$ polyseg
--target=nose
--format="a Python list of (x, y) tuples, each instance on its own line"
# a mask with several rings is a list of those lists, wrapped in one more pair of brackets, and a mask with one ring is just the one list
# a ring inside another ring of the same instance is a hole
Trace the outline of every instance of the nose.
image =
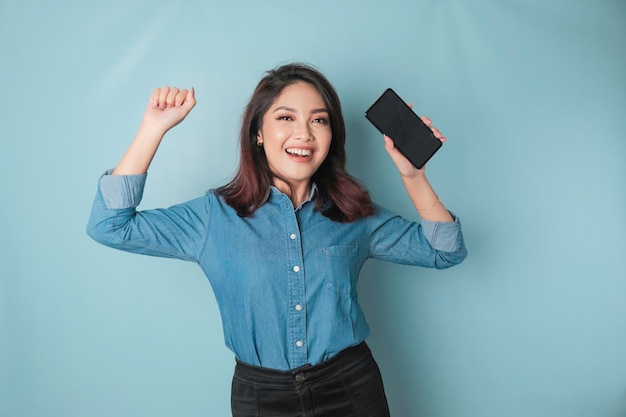
[(309, 141), (313, 139), (313, 137), (309, 123), (306, 121), (300, 121), (296, 123), (296, 129), (294, 133), (294, 138), (300, 140), (305, 141)]

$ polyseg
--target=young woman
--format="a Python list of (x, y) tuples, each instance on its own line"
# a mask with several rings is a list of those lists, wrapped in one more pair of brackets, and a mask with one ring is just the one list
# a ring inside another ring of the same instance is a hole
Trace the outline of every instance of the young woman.
[[(242, 116), (239, 169), (231, 182), (196, 199), (165, 209), (138, 211), (148, 167), (165, 133), (183, 120), (195, 104), (194, 90), (164, 87), (154, 90), (136, 137), (115, 169), (101, 176), (88, 227), (88, 234), (99, 242), (114, 248), (143, 254), (177, 258), (198, 263), (210, 281), (221, 312), (226, 346), (235, 353), (236, 363), (232, 386), (232, 416), (299, 416), (378, 417), (390, 415), (379, 371), (364, 340), (370, 333), (357, 299), (357, 278), (364, 261), (369, 258), (442, 269), (458, 264), (467, 256), (459, 221), (445, 208), (425, 177), (425, 169), (417, 169), (395, 149), (392, 139), (384, 137), (385, 148), (397, 166), (403, 182), (421, 220), (417, 222), (408, 221), (372, 203), (366, 190), (345, 171), (345, 128), (339, 100), (331, 84), (319, 71), (305, 64), (289, 64), (269, 71), (257, 86)], [(446, 140), (439, 131), (424, 119), (441, 141)]]

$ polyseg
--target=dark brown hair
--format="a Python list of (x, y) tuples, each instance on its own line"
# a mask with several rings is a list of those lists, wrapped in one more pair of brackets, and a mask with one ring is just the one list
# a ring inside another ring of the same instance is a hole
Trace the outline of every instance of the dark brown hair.
[(240, 136), (240, 161), (237, 173), (231, 182), (217, 189), (217, 193), (242, 217), (250, 217), (267, 200), (273, 181), (273, 176), (262, 148), (256, 145), (257, 134), (262, 125), (263, 117), (286, 86), (299, 82), (310, 83), (319, 92), (328, 110), (332, 136), (330, 147), (327, 157), (312, 177), (318, 188), (318, 194), (315, 201), (315, 209), (334, 221), (343, 222), (351, 222), (374, 213), (374, 208), (368, 192), (357, 180), (346, 172), (345, 166), (346, 162), (345, 143), (346, 136), (345, 125), (338, 96), (329, 81), (318, 70), (307, 64), (295, 63), (281, 66), (267, 72), (257, 86), (243, 114)]

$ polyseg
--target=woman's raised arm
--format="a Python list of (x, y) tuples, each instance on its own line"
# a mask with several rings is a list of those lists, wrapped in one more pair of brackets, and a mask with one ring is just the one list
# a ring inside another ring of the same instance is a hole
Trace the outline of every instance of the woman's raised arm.
[(196, 104), (193, 87), (189, 90), (165, 86), (161, 88), (156, 88), (153, 92), (136, 136), (113, 172), (112, 175), (136, 175), (146, 173), (162, 139), (167, 131), (182, 121)]
[[(443, 204), (425, 176), (425, 167), (418, 169), (409, 162), (410, 161), (396, 149), (392, 139), (384, 135), (385, 147), (399, 171), (406, 189), (420, 217), (426, 220), (441, 222), (451, 222), (455, 220)], [(439, 130), (432, 125), (432, 121), (426, 117), (421, 117), (425, 124), (432, 130), (434, 135), (443, 143), (446, 139)], [(413, 104), (408, 104), (411, 108)]]

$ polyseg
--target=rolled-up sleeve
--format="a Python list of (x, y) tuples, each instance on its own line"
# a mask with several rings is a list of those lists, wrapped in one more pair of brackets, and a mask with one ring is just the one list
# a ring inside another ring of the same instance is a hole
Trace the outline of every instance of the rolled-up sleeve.
[(107, 209), (113, 209), (136, 208), (141, 201), (147, 175), (146, 174), (136, 175), (111, 175), (112, 170), (107, 170), (100, 179), (99, 184), (99, 189), (101, 193), (104, 204)]
[(418, 222), (412, 222), (392, 213), (381, 207), (377, 207), (377, 213), (368, 220), (370, 231), (370, 257), (402, 264), (415, 265), (443, 269), (459, 264), (467, 257), (467, 250), (464, 243), (460, 220), (453, 215), (454, 222), (434, 222), (422, 219)]
[(462, 242), (461, 224), (458, 218), (452, 214), (454, 221), (452, 222), (435, 222), (423, 219), (419, 220), (423, 231), (423, 233), (433, 249), (447, 252), (454, 252), (459, 249)]

